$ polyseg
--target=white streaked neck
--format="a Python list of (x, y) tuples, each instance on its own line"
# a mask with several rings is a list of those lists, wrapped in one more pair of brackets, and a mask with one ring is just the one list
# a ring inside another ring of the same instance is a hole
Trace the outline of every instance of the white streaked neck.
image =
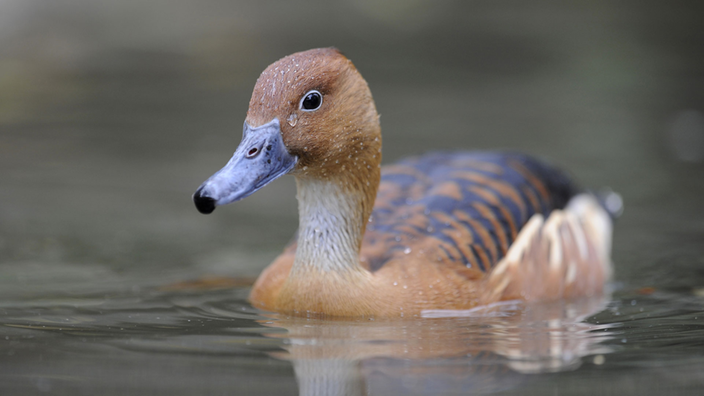
[(344, 189), (341, 181), (322, 180), (311, 178), (297, 178), (297, 196), (299, 204), (299, 227), (298, 242), (292, 274), (308, 269), (315, 269), (325, 272), (345, 272), (351, 270), (361, 270), (359, 263), (359, 251), (363, 230), (364, 223), (362, 205), (363, 197), (361, 192), (357, 192), (352, 189)]

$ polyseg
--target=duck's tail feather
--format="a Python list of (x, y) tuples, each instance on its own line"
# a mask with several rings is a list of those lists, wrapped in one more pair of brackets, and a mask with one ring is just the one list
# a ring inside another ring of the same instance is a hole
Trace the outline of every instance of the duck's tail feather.
[(614, 191), (609, 188), (604, 188), (596, 192), (592, 192), (602, 207), (609, 215), (612, 220), (615, 220), (621, 216), (624, 210), (624, 204), (621, 195)]
[(573, 197), (563, 209), (552, 211), (547, 220), (540, 214), (534, 215), (522, 229), (504, 257), (487, 277), (485, 303), (513, 299), (523, 299), (528, 301), (549, 300), (574, 297), (591, 296), (601, 292), (604, 284), (611, 274), (611, 263), (610, 258), (612, 230), (611, 212), (604, 208), (597, 198), (592, 194), (584, 193)]

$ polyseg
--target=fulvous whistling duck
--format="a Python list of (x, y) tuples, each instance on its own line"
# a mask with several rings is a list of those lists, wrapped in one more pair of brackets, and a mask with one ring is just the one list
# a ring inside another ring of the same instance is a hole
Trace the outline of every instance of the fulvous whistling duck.
[(531, 301), (581, 297), (599, 294), (610, 273), (611, 217), (593, 195), (580, 192), (562, 171), (524, 154), (469, 152), (430, 154), (381, 168), (381, 132), (379, 118), (369, 87), (350, 60), (333, 48), (297, 52), (270, 65), (257, 80), (249, 105), (241, 143), (227, 165), (203, 183), (193, 196), (198, 211), (208, 215), (215, 207), (243, 199), (284, 174), (295, 175), (300, 222), (296, 240), (261, 274), (250, 293), (250, 302), (260, 309), (295, 314), (346, 316), (413, 316), (427, 310), (463, 310), (504, 300), (519, 299)]

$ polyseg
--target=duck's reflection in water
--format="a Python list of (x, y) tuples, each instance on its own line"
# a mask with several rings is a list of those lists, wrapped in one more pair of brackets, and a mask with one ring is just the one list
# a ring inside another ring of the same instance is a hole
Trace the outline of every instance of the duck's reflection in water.
[(286, 329), (287, 333), (273, 332), (265, 335), (285, 339), (285, 352), (274, 353), (275, 357), (292, 361), (301, 395), (341, 395), (394, 394), (407, 392), (432, 394), (449, 392), (478, 393), (497, 391), (514, 387), (530, 378), (527, 374), (572, 370), (579, 367), (584, 356), (609, 352), (608, 347), (599, 344), (608, 337), (604, 325), (585, 323), (584, 319), (602, 310), (606, 300), (602, 297), (571, 302), (525, 305), (519, 303), (496, 306), (479, 310), (457, 312), (443, 311), (426, 312), (425, 317), (412, 320), (342, 320), (295, 318), (272, 315), (273, 321), (262, 321), (267, 326)]

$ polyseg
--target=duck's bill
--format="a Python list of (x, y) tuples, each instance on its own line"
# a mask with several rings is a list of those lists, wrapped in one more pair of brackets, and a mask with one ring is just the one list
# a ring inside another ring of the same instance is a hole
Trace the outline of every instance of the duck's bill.
[(282, 140), (280, 125), (277, 118), (261, 127), (252, 128), (245, 121), (242, 141), (228, 163), (200, 186), (192, 197), (198, 211), (204, 214), (209, 214), (218, 206), (224, 205), (245, 198), (277, 178), (293, 170), (298, 158), (289, 154)]

